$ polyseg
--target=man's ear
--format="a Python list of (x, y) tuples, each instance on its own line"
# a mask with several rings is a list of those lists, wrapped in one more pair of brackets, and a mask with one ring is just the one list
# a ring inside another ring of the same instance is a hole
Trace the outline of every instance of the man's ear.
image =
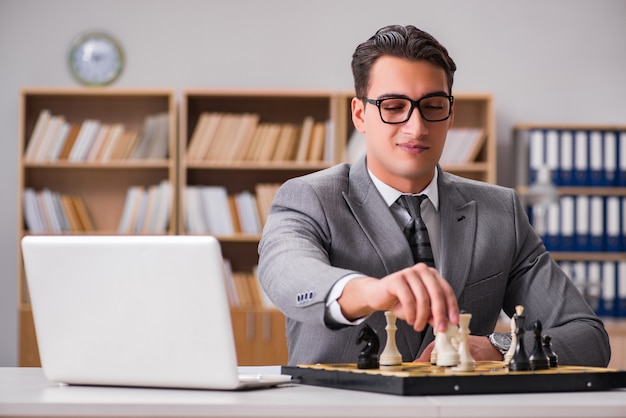
[(365, 105), (363, 101), (355, 97), (351, 100), (351, 108), (352, 120), (356, 130), (362, 133), (365, 133), (365, 127), (364, 114), (365, 110), (364, 107)]

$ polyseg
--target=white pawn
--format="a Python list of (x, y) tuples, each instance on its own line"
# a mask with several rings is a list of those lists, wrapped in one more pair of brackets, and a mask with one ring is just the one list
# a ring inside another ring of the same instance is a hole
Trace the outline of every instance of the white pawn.
[(458, 337), (458, 328), (449, 323), (445, 332), (438, 332), (435, 339), (436, 361), (436, 365), (444, 367), (456, 366), (459, 362), (459, 358), (458, 349), (453, 344), (453, 340)]
[(468, 313), (460, 314), (458, 331), (459, 335), (458, 346), (459, 361), (457, 366), (453, 368), (453, 371), (471, 372), (475, 370), (475, 361), (472, 356), (469, 347), (468, 338), (470, 334), (469, 324), (472, 316)]
[(401, 354), (397, 348), (396, 341), (396, 333), (397, 329), (396, 324), (396, 317), (391, 311), (386, 311), (385, 315), (387, 323), (386, 329), (387, 333), (387, 339), (385, 347), (379, 358), (380, 369), (385, 370), (396, 370), (401, 368), (402, 364), (402, 358)]
[(509, 364), (513, 356), (514, 356), (517, 344), (516, 323), (516, 315), (522, 315), (525, 308), (521, 305), (516, 305), (516, 312), (511, 319), (511, 325), (510, 323), (511, 331), (511, 335), (512, 339), (510, 349), (504, 354), (504, 362), (507, 366)]

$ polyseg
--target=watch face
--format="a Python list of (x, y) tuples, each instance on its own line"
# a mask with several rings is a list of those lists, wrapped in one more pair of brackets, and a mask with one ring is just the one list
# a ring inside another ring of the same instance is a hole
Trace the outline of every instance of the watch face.
[(102, 33), (89, 33), (78, 37), (73, 41), (70, 52), (69, 61), (70, 68), (73, 75), (79, 82), (88, 85), (106, 85), (112, 83), (120, 75), (124, 63), (124, 59), (121, 47), (114, 39), (107, 35)]

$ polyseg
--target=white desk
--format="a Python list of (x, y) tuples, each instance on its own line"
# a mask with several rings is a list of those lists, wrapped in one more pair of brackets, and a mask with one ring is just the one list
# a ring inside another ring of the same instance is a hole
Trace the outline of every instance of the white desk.
[(65, 386), (48, 382), (39, 368), (0, 368), (0, 416), (23, 417), (273, 417), (325, 417), (383, 418), (404, 417), (519, 417), (537, 418), (560, 417), (564, 418), (585, 417), (626, 417), (626, 390), (606, 392), (589, 392), (540, 394), (407, 397), (299, 385), (243, 392), (221, 392), (215, 391)]

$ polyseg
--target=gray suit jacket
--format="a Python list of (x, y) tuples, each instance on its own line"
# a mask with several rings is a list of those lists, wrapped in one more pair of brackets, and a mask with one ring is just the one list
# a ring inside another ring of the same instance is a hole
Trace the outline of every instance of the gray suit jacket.
[[(364, 158), (352, 166), (345, 164), (287, 181), (281, 188), (274, 199), (259, 247), (259, 276), (265, 291), (287, 318), (287, 335), (290, 364), (356, 362), (362, 347), (355, 343), (360, 326), (344, 327), (324, 323), (325, 300), (333, 285), (342, 277), (352, 272), (380, 278), (413, 264), (410, 248), (398, 224), (369, 177)], [(511, 317), (517, 304), (525, 307), (526, 329), (531, 331), (534, 321), (541, 320), (545, 334), (550, 334), (561, 364), (607, 365), (610, 357), (609, 341), (603, 326), (569, 279), (553, 261), (531, 226), (516, 193), (512, 189), (464, 179), (439, 170), (439, 186), (441, 229), (441, 254), (438, 269), (454, 290), (461, 309), (472, 314), (470, 328), (473, 335), (487, 335), (493, 331), (502, 308)], [(417, 333), (399, 319), (396, 340), (404, 361), (413, 361), (433, 338), (430, 326), (425, 333)], [(385, 319), (381, 311), (366, 319), (381, 338), (381, 351), (386, 342)], [(533, 334), (526, 332), (525, 346), (529, 354), (533, 347)]]

